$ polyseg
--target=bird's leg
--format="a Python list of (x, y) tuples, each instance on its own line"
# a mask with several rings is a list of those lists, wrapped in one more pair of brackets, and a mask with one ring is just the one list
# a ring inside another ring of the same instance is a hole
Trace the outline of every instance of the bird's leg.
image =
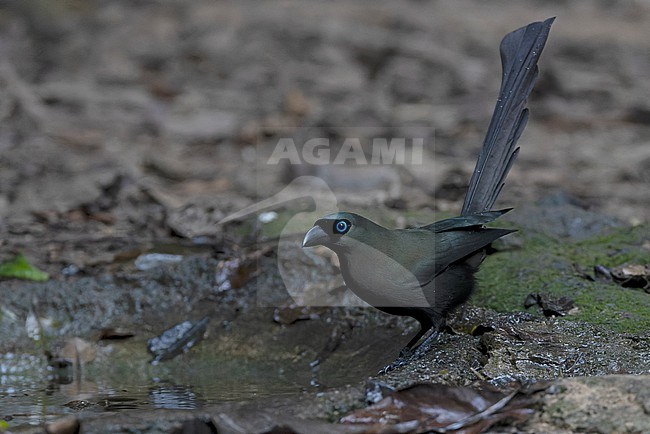
[[(420, 322), (420, 329), (416, 335), (409, 341), (405, 347), (401, 349), (397, 358), (391, 363), (380, 370), (378, 374), (383, 374), (397, 368), (405, 365), (412, 361), (417, 354), (417, 350), (426, 342), (429, 342), (431, 336), (427, 337), (420, 345), (416, 345), (427, 333), (433, 329), (433, 334), (437, 334), (437, 330), (434, 327), (433, 321), (427, 316), (417, 320)], [(419, 359), (425, 353), (421, 353), (415, 360)], [(415, 347), (416, 352), (413, 351)]]
[[(414, 360), (416, 360), (423, 356), (428, 350), (420, 353), (420, 348), (431, 340), (431, 336), (439, 334), (436, 330), (421, 343), (422, 344), (416, 346), (413, 352), (413, 342), (409, 342), (409, 344), (400, 350), (399, 355), (395, 360), (382, 368), (378, 373), (378, 375), (384, 374), (394, 369), (399, 368), (410, 363)], [(416, 338), (411, 341), (417, 342), (429, 329), (422, 333), (418, 333)]]
[[(420, 336), (426, 336), (420, 343), (411, 348), (411, 359), (415, 361), (419, 359), (432, 349), (433, 345), (439, 340), (440, 333), (445, 327), (445, 322), (444, 316), (440, 315), (428, 319), (430, 320), (423, 323), (428, 325), (427, 331)], [(432, 331), (427, 337), (425, 333), (430, 331)], [(413, 344), (418, 343), (413, 341), (408, 344)]]
[[(445, 325), (444, 315), (429, 314), (425, 316), (419, 316), (417, 319), (421, 327), (419, 331), (400, 352), (399, 356), (390, 364), (380, 370), (378, 374), (384, 374), (392, 370), (403, 366), (422, 357), (431, 350), (440, 337), (440, 332), (444, 329)], [(424, 336), (426, 336), (419, 345), (418, 343)]]
[(418, 332), (400, 351), (398, 359), (400, 358), (409, 357), (413, 355), (413, 349), (419, 347), (419, 344), (417, 347), (416, 345), (420, 339), (424, 336), (433, 328), (433, 324), (428, 323), (424, 324), (421, 323), (420, 328)]

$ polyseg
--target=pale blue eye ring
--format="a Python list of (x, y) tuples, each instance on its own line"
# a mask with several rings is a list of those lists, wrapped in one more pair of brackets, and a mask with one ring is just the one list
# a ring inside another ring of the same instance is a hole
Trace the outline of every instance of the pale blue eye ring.
[(350, 228), (350, 223), (346, 220), (337, 220), (335, 223), (334, 228), (335, 232), (339, 234), (344, 234), (348, 232)]

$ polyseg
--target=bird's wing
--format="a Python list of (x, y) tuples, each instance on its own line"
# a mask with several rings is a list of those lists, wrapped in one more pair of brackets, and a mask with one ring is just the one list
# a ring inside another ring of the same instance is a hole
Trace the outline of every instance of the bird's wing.
[(470, 214), (438, 221), (422, 227), (424, 229), (437, 233), (458, 229), (484, 225), (493, 221), (502, 215), (513, 209), (511, 208), (495, 211), (488, 211), (480, 213)]
[(436, 234), (434, 248), (435, 253), (433, 257), (423, 255), (417, 262), (410, 264), (403, 264), (409, 267), (417, 281), (423, 286), (427, 284), (446, 269), (452, 264), (465, 258), (479, 251), (497, 239), (502, 237), (507, 234), (514, 232), (515, 230), (495, 228), (483, 228), (478, 230), (458, 230), (445, 232)]

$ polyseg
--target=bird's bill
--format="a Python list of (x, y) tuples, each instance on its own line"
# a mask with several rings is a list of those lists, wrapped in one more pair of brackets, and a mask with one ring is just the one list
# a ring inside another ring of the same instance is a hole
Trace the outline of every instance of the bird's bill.
[(324, 242), (328, 240), (328, 236), (324, 230), (319, 226), (314, 226), (307, 232), (303, 240), (302, 247), (310, 247), (320, 245), (324, 243)]

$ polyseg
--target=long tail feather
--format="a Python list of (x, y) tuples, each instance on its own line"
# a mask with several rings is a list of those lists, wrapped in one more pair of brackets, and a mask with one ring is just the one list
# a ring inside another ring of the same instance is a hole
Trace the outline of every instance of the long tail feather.
[(491, 210), (505, 181), (507, 175), (516, 158), (519, 148), (514, 148), (528, 121), (527, 99), (534, 86), (538, 72), (537, 63), (548, 37), (554, 18), (550, 18), (543, 22), (535, 22), (514, 31), (505, 36), (500, 47), (503, 72), (501, 89), (487, 134), (467, 191), (461, 215), (477, 213)]

